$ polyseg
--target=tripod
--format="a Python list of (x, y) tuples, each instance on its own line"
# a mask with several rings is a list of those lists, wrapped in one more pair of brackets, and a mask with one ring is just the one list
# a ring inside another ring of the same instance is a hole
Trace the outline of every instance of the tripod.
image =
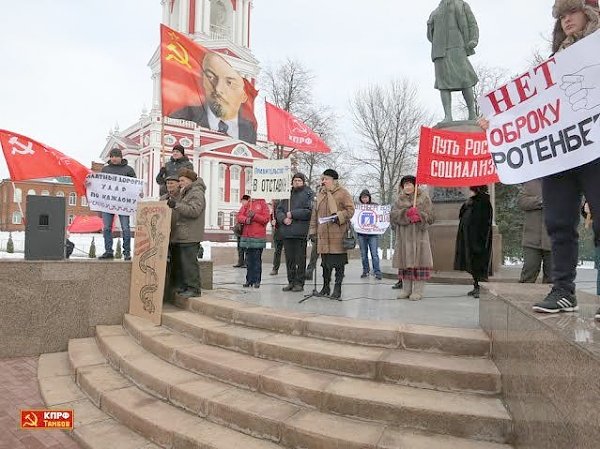
[(309, 294), (304, 295), (303, 299), (302, 299), (297, 303), (302, 303), (312, 297), (320, 297), (319, 293), (317, 289), (317, 273), (316, 266), (313, 272), (313, 291)]

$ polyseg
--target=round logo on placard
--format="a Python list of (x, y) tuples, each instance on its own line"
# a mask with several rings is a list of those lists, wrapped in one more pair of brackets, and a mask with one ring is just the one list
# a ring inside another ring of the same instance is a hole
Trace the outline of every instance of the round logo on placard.
[(371, 210), (365, 210), (359, 212), (358, 219), (358, 223), (360, 228), (364, 230), (377, 230), (377, 217), (375, 212)]

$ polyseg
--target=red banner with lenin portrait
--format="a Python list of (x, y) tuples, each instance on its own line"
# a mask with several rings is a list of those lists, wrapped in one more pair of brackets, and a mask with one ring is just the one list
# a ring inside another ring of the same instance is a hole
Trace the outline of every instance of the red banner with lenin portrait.
[(485, 132), (478, 133), (456, 132), (422, 127), (421, 131), (417, 175), (419, 184), (444, 187), (461, 187), (490, 184), (498, 182), (498, 177), (495, 166), (489, 152)]
[(161, 24), (161, 44), (160, 48), (161, 70), (162, 114), (167, 117), (195, 122), (198, 126), (209, 129), (252, 144), (256, 143), (257, 123), (254, 112), (254, 102), (258, 92), (251, 83), (237, 72), (228, 61), (226, 56), (219, 53), (210, 51), (182, 34), (166, 26)]

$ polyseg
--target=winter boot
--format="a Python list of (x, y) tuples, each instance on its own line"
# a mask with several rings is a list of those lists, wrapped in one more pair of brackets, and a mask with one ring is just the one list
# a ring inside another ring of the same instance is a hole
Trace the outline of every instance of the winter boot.
[(478, 281), (477, 280), (474, 284), (474, 286), (473, 290), (469, 291), (467, 294), (468, 296), (472, 296), (475, 298), (479, 298), (480, 296), (480, 287), (478, 283)]
[(318, 296), (322, 297), (326, 297), (330, 295), (331, 292), (330, 287), (332, 269), (323, 267), (323, 286), (320, 292), (319, 292)]
[(412, 286), (413, 282), (414, 281), (405, 279), (403, 280), (402, 289), (398, 295), (398, 299), (405, 299), (409, 298), (412, 292)]
[(345, 268), (343, 265), (342, 267), (336, 268), (334, 289), (332, 294), (330, 297), (331, 299), (340, 300), (341, 302), (341, 289), (342, 283), (344, 276)]
[(409, 299), (412, 301), (417, 301), (421, 300), (423, 296), (423, 292), (425, 284), (425, 281), (413, 281), (412, 289), (412, 293), (410, 294)]

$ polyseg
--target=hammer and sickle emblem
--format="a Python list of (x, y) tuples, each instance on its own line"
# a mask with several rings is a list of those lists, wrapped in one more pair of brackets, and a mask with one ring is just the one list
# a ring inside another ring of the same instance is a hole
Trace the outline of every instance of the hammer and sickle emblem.
[(166, 60), (169, 61), (174, 60), (174, 61), (191, 69), (192, 68), (189, 62), (189, 53), (181, 43), (177, 42), (171, 42), (167, 47), (168, 50), (172, 52), (172, 53), (166, 56)]
[(23, 424), (23, 427), (37, 427), (38, 425), (38, 420), (36, 415), (32, 413), (28, 413), (25, 417)]
[(11, 155), (19, 154), (20, 155), (35, 154), (32, 147), (32, 142), (28, 142), (26, 146), (18, 140), (18, 137), (14, 136), (8, 140), (10, 145), (13, 145)]

